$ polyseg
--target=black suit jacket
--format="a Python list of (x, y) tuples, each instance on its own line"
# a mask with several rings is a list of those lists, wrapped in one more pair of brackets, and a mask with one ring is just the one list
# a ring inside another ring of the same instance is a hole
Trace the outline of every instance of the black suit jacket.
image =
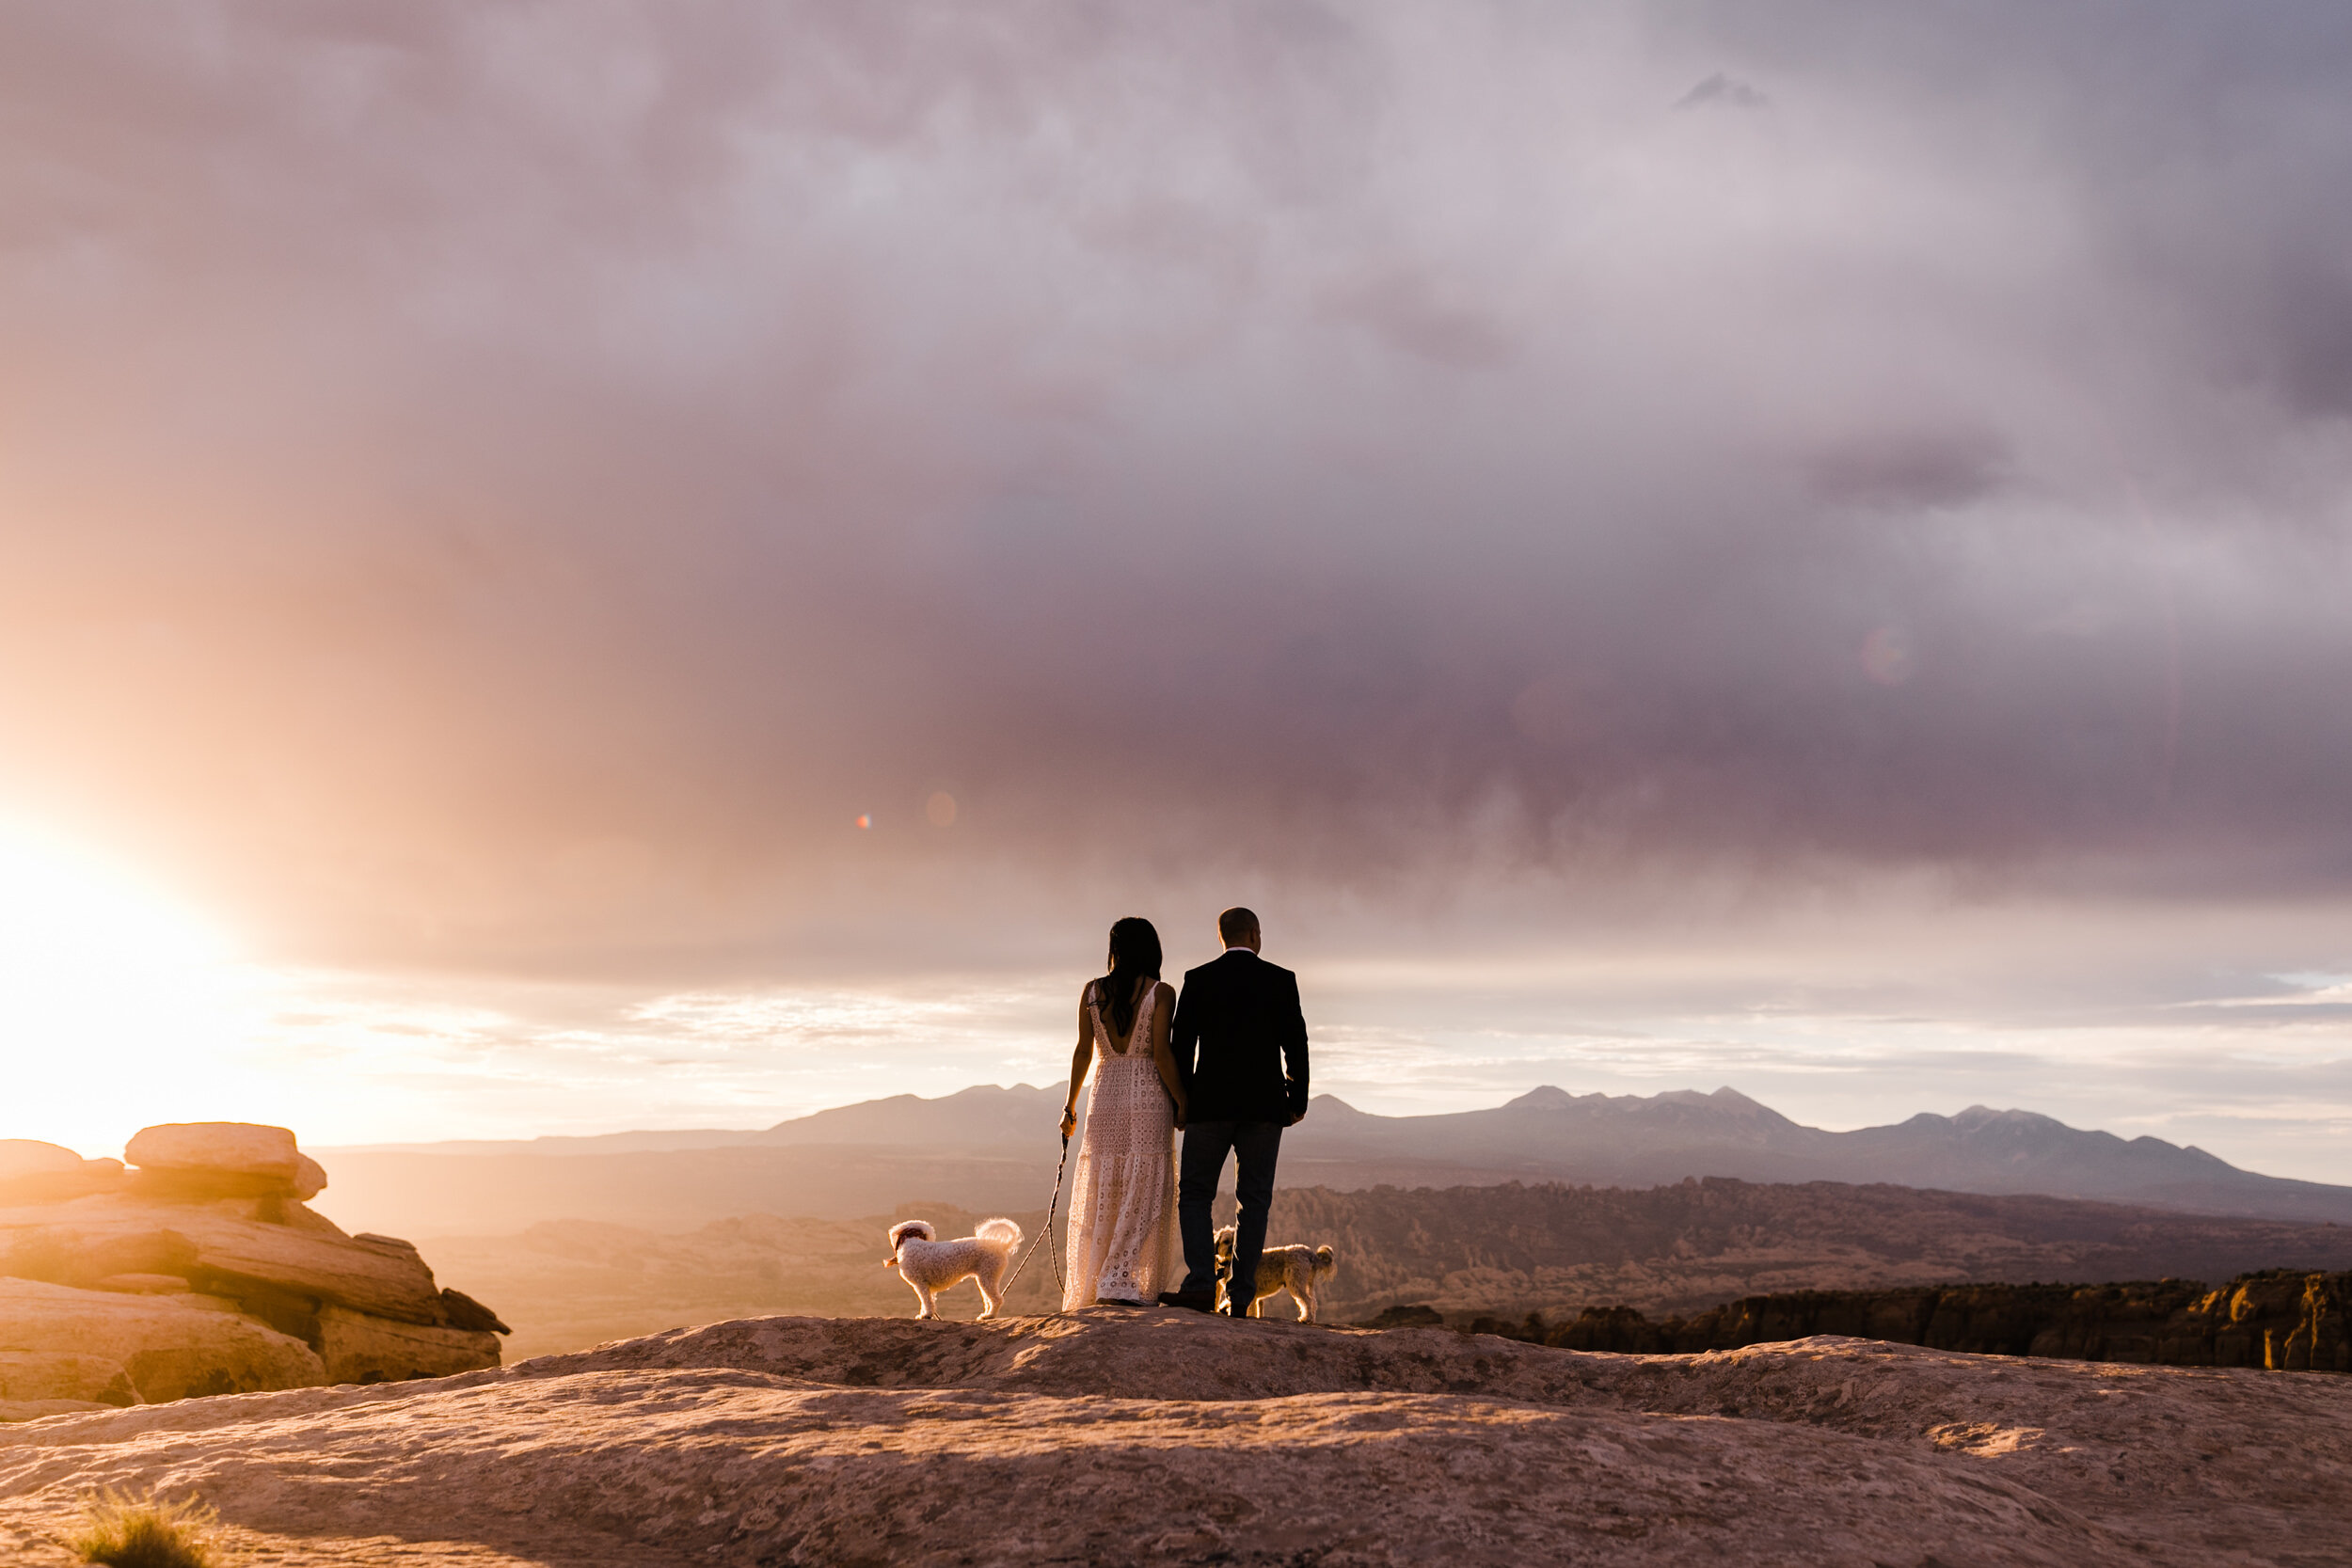
[(1189, 1120), (1287, 1123), (1305, 1113), (1309, 1097), (1308, 1037), (1295, 973), (1266, 961), (1242, 947), (1185, 974), (1172, 1022), (1170, 1042), (1181, 1080), (1186, 1086)]

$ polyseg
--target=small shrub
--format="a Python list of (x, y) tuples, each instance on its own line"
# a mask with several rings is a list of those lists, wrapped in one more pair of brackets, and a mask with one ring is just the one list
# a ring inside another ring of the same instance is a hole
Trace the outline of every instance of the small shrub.
[(174, 1504), (152, 1495), (143, 1498), (109, 1490), (86, 1497), (83, 1528), (66, 1543), (86, 1562), (116, 1568), (218, 1568), (220, 1560), (209, 1540), (217, 1517), (214, 1511), (192, 1497)]

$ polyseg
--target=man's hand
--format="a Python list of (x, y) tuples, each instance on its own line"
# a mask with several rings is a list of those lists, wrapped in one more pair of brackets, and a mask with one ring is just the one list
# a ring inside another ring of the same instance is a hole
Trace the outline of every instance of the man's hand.
[(1289, 1117), (1284, 1125), (1288, 1127), (1296, 1125), (1303, 1120), (1305, 1112), (1301, 1111)]

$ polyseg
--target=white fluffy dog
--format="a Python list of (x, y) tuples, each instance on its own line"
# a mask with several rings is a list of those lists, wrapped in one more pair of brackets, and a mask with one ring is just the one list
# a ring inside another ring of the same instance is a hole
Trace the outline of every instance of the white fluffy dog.
[(917, 1319), (928, 1320), (935, 1317), (934, 1292), (943, 1291), (968, 1277), (975, 1279), (985, 1305), (980, 1319), (993, 1319), (1001, 1304), (1002, 1281), (1024, 1234), (1010, 1219), (996, 1217), (981, 1222), (975, 1236), (940, 1243), (930, 1223), (913, 1219), (893, 1226), (888, 1233), (893, 1254), (882, 1266), (896, 1267), (921, 1302)]
[[(1255, 1281), (1254, 1299), (1248, 1307), (1247, 1316), (1263, 1317), (1262, 1303), (1274, 1295), (1287, 1291), (1297, 1305), (1300, 1322), (1314, 1322), (1317, 1286), (1336, 1275), (1335, 1250), (1327, 1244), (1311, 1249), (1301, 1243), (1263, 1249)], [(1216, 1254), (1219, 1276), (1217, 1290), (1221, 1303), (1230, 1300), (1229, 1287), (1236, 1235), (1235, 1227), (1228, 1226), (1216, 1232)]]

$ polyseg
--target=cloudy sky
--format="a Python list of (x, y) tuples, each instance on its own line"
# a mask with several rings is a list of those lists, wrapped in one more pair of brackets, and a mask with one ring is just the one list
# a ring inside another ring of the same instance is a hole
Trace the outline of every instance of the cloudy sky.
[(1489, 1103), (1540, 1083), (1627, 1093), (1730, 1084), (1804, 1119), (1845, 1127), (1984, 1101), (2195, 1143), (2259, 1169), (2352, 1182), (2352, 14), (2337, 4), (248, 4), (119, 8), (35, 0), (0, 14), (0, 861), (8, 1134), (104, 1146), (148, 1119), (284, 1119), (312, 1143), (764, 1121), (869, 1094), (1059, 1076), (1074, 997), (1115, 915), (1154, 917), (1180, 965), (1209, 956), (1215, 910), (1247, 900), (1305, 982), (1322, 1086), (1384, 1112)]

